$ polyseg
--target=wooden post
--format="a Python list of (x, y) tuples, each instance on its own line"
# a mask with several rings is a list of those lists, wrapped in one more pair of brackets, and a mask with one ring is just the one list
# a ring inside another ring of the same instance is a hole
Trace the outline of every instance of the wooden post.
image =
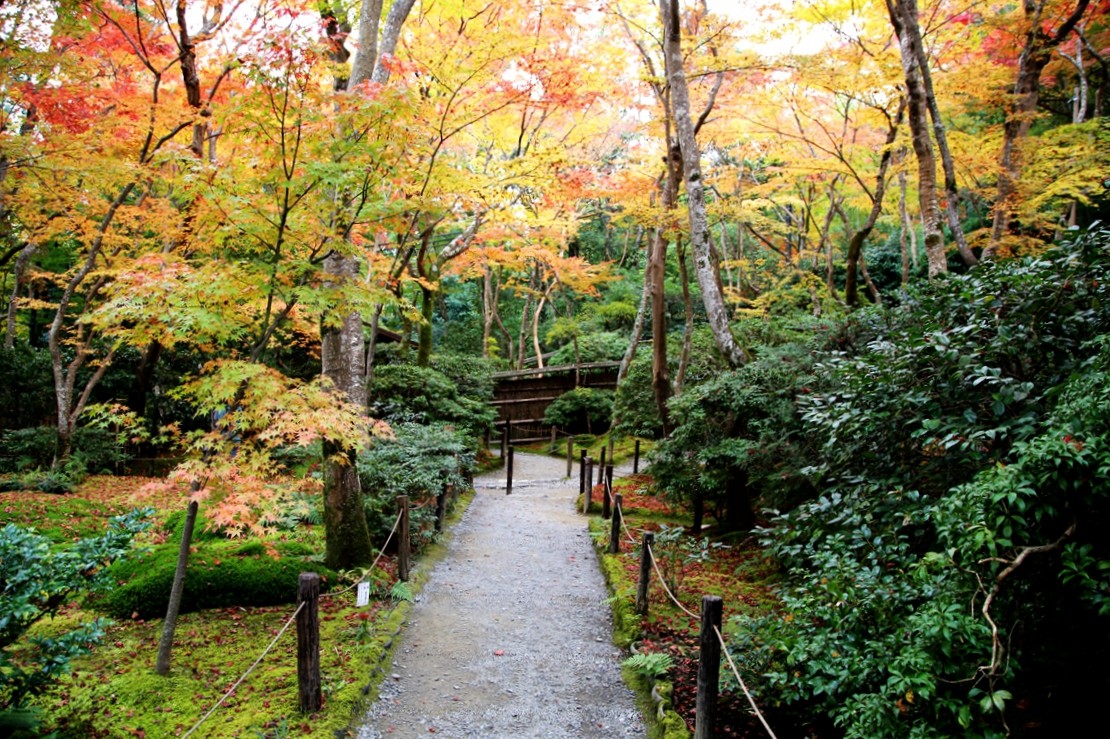
[(438, 533), (443, 531), (447, 505), (448, 494), (448, 490), (446, 489), (436, 496), (436, 518), (435, 529)]
[(557, 442), (557, 429), (553, 426), (551, 430), (550, 453), (553, 454), (556, 452)]
[(320, 672), (318, 603), (320, 591), (320, 579), (318, 573), (300, 573), (298, 582), (297, 601), (300, 608), (296, 618), (297, 640), (297, 662), (300, 710), (305, 713), (314, 713), (322, 708), (322, 689)]
[(652, 568), (651, 563), (651, 549), (654, 544), (654, 532), (645, 532), (642, 539), (639, 578), (635, 606), (636, 612), (643, 616), (649, 615), (648, 594)]
[(506, 453), (510, 438), (510, 423), (507, 419), (502, 429), (500, 452), (500, 456), (503, 461), (506, 457)]
[(586, 483), (585, 481), (586, 471), (587, 449), (580, 449), (580, 495), (586, 493)]
[(585, 455), (582, 467), (583, 471), (583, 513), (588, 515), (591, 502), (592, 488), (592, 465), (593, 461), (591, 457)]
[(613, 487), (614, 466), (611, 462), (605, 468), (606, 489), (611, 495)]
[(512, 492), (514, 459), (514, 447), (511, 443), (508, 447), (508, 453), (506, 471), (506, 495), (510, 495)]
[(410, 538), (409, 512), (409, 499), (407, 495), (398, 496), (398, 504), (400, 515), (400, 520), (398, 524), (398, 576), (399, 580), (407, 582), (409, 578)]
[(721, 654), (720, 643), (716, 634), (722, 623), (723, 600), (717, 596), (703, 596), (702, 605), (696, 707), (696, 719), (694, 739), (712, 739), (715, 735), (716, 710)]
[(567, 446), (566, 459), (567, 467), (566, 478), (571, 478), (573, 470), (573, 436), (567, 436)]
[(614, 457), (614, 447), (615, 439), (611, 430), (608, 443), (609, 460), (612, 464)]
[[(602, 504), (602, 518), (608, 520), (611, 516), (611, 490), (605, 483), (605, 474), (607, 467), (604, 465), (598, 469), (598, 480), (603, 489), (602, 492), (603, 497)], [(604, 454), (604, 447), (601, 452)]]
[(634, 451), (633, 470), (633, 474), (637, 474), (639, 465), (640, 457), (640, 440), (636, 439), (634, 443)]
[(622, 503), (622, 495), (618, 493), (615, 497), (615, 504), (613, 510), (609, 547), (609, 553), (614, 554), (619, 553), (620, 534), (622, 513), (621, 507)]
[(599, 466), (599, 470), (604, 470), (606, 463), (606, 447), (603, 445), (601, 449), (600, 461)]

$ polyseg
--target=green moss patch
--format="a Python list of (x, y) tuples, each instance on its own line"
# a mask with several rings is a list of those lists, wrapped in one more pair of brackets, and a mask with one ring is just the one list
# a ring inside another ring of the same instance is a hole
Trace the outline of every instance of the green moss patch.
[[(305, 557), (312, 552), (306, 545), (295, 542), (229, 541), (210, 540), (198, 544), (195, 551), (190, 553), (181, 608), (184, 613), (211, 608), (267, 606), (295, 602), (297, 578), (301, 572), (314, 571), (320, 574), (325, 587), (338, 581), (336, 573)], [(178, 544), (166, 543), (112, 565), (110, 573), (120, 586), (95, 602), (96, 607), (117, 618), (153, 618), (165, 615), (177, 562)]]

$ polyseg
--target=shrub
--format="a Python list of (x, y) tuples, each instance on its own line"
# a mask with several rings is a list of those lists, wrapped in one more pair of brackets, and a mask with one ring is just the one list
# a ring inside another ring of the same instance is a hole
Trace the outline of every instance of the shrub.
[(371, 390), (373, 414), (392, 423), (411, 422), (443, 422), (457, 425), (473, 438), (481, 437), (491, 425), (497, 414), (487, 402), (460, 394), (458, 386), (444, 374), (431, 368), (405, 364), (394, 364), (376, 368)]
[[(397, 511), (396, 498), (405, 494), (415, 501), (440, 494), (450, 485), (459, 490), (467, 488), (475, 465), (474, 454), (461, 432), (441, 423), (427, 426), (411, 423), (395, 425), (393, 438), (375, 438), (359, 457), (357, 464), (364, 495), (364, 505), (372, 539), (383, 543), (393, 526)], [(434, 517), (434, 510), (431, 506), (414, 510), (410, 518), (413, 544), (418, 547), (432, 535), (429, 526)]]
[[(49, 468), (53, 462), (57, 438), (57, 430), (49, 425), (6, 431), (0, 439), (0, 473)], [(129, 459), (115, 433), (107, 429), (80, 427), (75, 431), (72, 456), (80, 458), (85, 468), (93, 473), (112, 472)]]
[[(582, 363), (621, 360), (628, 346), (629, 339), (628, 334), (606, 331), (582, 334), (577, 340), (578, 357)], [(554, 365), (576, 364), (576, 355), (574, 341), (562, 346), (552, 354), (549, 364)]]
[(579, 387), (567, 392), (555, 399), (545, 412), (544, 423), (558, 427), (564, 431), (571, 434), (590, 433), (603, 433), (611, 423), (613, 408), (613, 391)]
[[(309, 559), (312, 552), (306, 545), (293, 542), (275, 542), (271, 545), (256, 541), (203, 541), (189, 557), (180, 612), (237, 606), (264, 606), (295, 602), (299, 573), (314, 570), (327, 582), (337, 582), (336, 573)], [(178, 543), (172, 542), (156, 547), (143, 555), (112, 566), (108, 575), (120, 585), (107, 595), (95, 601), (96, 607), (118, 618), (157, 618), (165, 616), (177, 561)]]
[[(62, 604), (70, 602), (76, 595), (106, 587), (111, 581), (103, 566), (124, 556), (129, 550), (132, 537), (147, 526), (146, 519), (152, 511), (139, 510), (112, 519), (106, 532), (102, 536), (84, 539), (62, 549), (54, 548), (49, 539), (10, 523), (0, 529), (0, 684), (0, 720), (12, 709), (23, 706), (28, 698), (42, 691), (70, 669), (70, 660), (87, 652), (103, 635), (106, 622), (98, 619), (57, 636), (24, 639), (27, 630), (42, 618), (54, 616)], [(19, 647), (18, 661), (11, 658), (10, 651)]]

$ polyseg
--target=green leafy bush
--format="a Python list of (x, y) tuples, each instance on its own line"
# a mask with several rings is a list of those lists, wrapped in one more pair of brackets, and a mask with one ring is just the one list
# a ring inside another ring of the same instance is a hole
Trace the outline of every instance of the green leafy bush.
[[(468, 487), (475, 465), (474, 452), (461, 432), (444, 424), (423, 425), (412, 423), (402, 423), (394, 426), (394, 438), (374, 438), (358, 459), (357, 464), (364, 495), (364, 505), (372, 539), (380, 543), (388, 537), (397, 516), (397, 496), (408, 495), (413, 503), (443, 493), (450, 485), (461, 491)], [(433, 535), (434, 508), (429, 506), (412, 511), (410, 518), (412, 541), (417, 548)]]
[[(56, 428), (47, 426), (41, 426), (5, 431), (0, 439), (0, 473), (19, 472), (27, 470), (49, 468), (53, 462), (57, 438)], [(86, 469), (94, 473), (111, 472), (117, 469), (129, 459), (116, 434), (107, 429), (80, 427), (74, 433), (72, 456), (79, 458)]]
[(565, 393), (554, 400), (545, 412), (544, 423), (555, 426), (570, 434), (591, 433), (603, 433), (611, 423), (613, 408), (613, 392), (594, 388), (579, 387)]
[(548, 363), (552, 365), (563, 365), (576, 363), (576, 357), (583, 363), (621, 360), (628, 346), (629, 338), (627, 334), (607, 331), (582, 334), (577, 340), (577, 356), (574, 342), (565, 344), (553, 352)]
[(410, 422), (442, 422), (456, 425), (473, 438), (478, 438), (491, 427), (496, 414), (489, 402), (459, 393), (458, 385), (446, 375), (432, 368), (405, 364), (391, 364), (376, 369), (371, 390), (373, 415), (393, 423)]
[[(325, 582), (337, 582), (337, 574), (309, 558), (314, 554), (306, 545), (293, 542), (275, 542), (270, 546), (257, 541), (202, 541), (189, 558), (181, 607), (181, 612), (237, 606), (264, 606), (295, 602), (299, 573), (307, 571), (318, 572)], [(157, 618), (165, 615), (177, 561), (178, 543), (172, 542), (157, 547), (142, 555), (109, 567), (109, 576), (119, 586), (95, 603), (96, 607), (118, 618), (130, 618), (134, 613), (140, 618)]]
[(813, 393), (802, 393), (802, 433), (815, 441), (813, 474), (823, 476), (820, 495), (776, 517), (763, 539), (785, 569), (781, 613), (739, 620), (735, 653), (765, 702), (799, 713), (803, 723), (829, 717), (845, 737), (1005, 736), (1023, 724), (1043, 724), (1051, 735), (1079, 735), (1097, 719), (1107, 683), (1102, 668), (1110, 654), (1105, 632), (1110, 614), (1110, 549), (1102, 533), (1110, 523), (1110, 346), (1103, 335), (1110, 326), (1107, 279), (1110, 268), (1110, 230), (1076, 234), (1042, 257), (1001, 263), (935, 282), (895, 311), (865, 311), (840, 336), (845, 350), (818, 364)]
[[(64, 548), (55, 548), (50, 540), (30, 530), (8, 524), (0, 529), (0, 716), (25, 705), (27, 699), (39, 693), (68, 671), (72, 658), (86, 653), (103, 637), (106, 622), (98, 619), (56, 636), (26, 638), (27, 629), (44, 618), (54, 616), (61, 606), (83, 593), (96, 591), (109, 585), (111, 580), (104, 567), (129, 553), (133, 535), (146, 528), (150, 510), (137, 510), (110, 520), (108, 529), (102, 536), (84, 539)], [(13, 651), (19, 649), (18, 659), (13, 659)]]

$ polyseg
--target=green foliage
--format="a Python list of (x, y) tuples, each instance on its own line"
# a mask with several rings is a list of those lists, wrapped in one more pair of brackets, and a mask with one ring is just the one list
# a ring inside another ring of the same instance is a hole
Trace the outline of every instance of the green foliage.
[(935, 283), (895, 311), (864, 313), (839, 337), (846, 349), (817, 365), (813, 392), (802, 394), (802, 434), (816, 441), (814, 473), (824, 474), (821, 495), (775, 517), (762, 536), (786, 572), (780, 614), (739, 620), (734, 652), (764, 701), (802, 714), (802, 722), (828, 716), (846, 737), (1004, 736), (1031, 706), (1064, 736), (1095, 720), (1106, 680), (1092, 678), (1110, 656), (1104, 635), (1110, 610), (1110, 551), (1101, 533), (1110, 522), (1110, 343), (1102, 335), (1107, 329), (1106, 272), (1110, 265), (1110, 231), (1077, 234), (1040, 258), (991, 265)]
[[(69, 670), (72, 658), (85, 653), (103, 636), (106, 623), (98, 619), (59, 635), (24, 638), (29, 628), (44, 618), (56, 615), (60, 607), (82, 593), (96, 591), (111, 583), (104, 566), (120, 559), (129, 551), (132, 537), (147, 526), (150, 510), (135, 510), (128, 514), (111, 519), (107, 531), (99, 537), (83, 539), (65, 548), (55, 550), (49, 540), (33, 531), (8, 524), (0, 529), (0, 690), (0, 711), (22, 706), (28, 698), (41, 692)], [(17, 660), (12, 657), (16, 648), (19, 652)]]
[[(5, 431), (0, 439), (0, 472), (16, 472), (35, 469), (45, 469), (50, 467), (55, 453), (57, 435), (55, 427), (42, 426)], [(94, 472), (114, 471), (129, 459), (117, 434), (107, 429), (82, 426), (75, 431), (73, 456), (80, 458), (82, 466)]]
[(673, 666), (673, 659), (670, 655), (663, 653), (637, 653), (622, 661), (622, 667), (628, 668), (640, 676), (654, 680), (664, 677)]
[(56, 411), (49, 353), (43, 349), (35, 349), (22, 342), (17, 342), (11, 351), (0, 349), (0, 429), (20, 428), (28, 424), (34, 425), (48, 422)]
[(565, 393), (554, 400), (545, 412), (544, 423), (555, 426), (570, 434), (585, 433), (599, 433), (605, 430), (611, 422), (613, 407), (613, 392), (591, 388), (579, 387)]
[(1083, 342), (1109, 328), (1110, 230), (1078, 236), (1040, 258), (1000, 263), (933, 283), (910, 296), (898, 310), (865, 314), (854, 322), (849, 340), (863, 350), (833, 354), (815, 369), (822, 380), (819, 392), (806, 393), (801, 402), (807, 431), (823, 441), (822, 471), (832, 476), (861, 475), (937, 494), (972, 477), (982, 466), (1005, 459), (1014, 443), (1035, 435), (1057, 387), (1083, 360)]
[(700, 500), (734, 528), (750, 528), (755, 495), (761, 494), (765, 502), (795, 501), (811, 492), (809, 479), (799, 471), (811, 443), (803, 432), (796, 411), (796, 398), (813, 380), (814, 351), (799, 343), (760, 346), (755, 359), (737, 370), (723, 372), (694, 386), (670, 401), (669, 408), (674, 429), (671, 435), (657, 444), (652, 454), (652, 471), (658, 485), (673, 502), (689, 506)]
[[(337, 575), (319, 563), (308, 559), (312, 553), (306, 545), (293, 542), (275, 542), (269, 545), (257, 541), (212, 540), (199, 543), (189, 558), (181, 607), (182, 613), (206, 609), (239, 606), (264, 606), (295, 602), (297, 580), (300, 572), (311, 570), (319, 573), (325, 582), (337, 582)], [(94, 604), (116, 618), (157, 618), (165, 615), (177, 562), (178, 542), (168, 542), (142, 555), (109, 567), (110, 577), (120, 585)]]
[[(412, 422), (441, 422), (457, 425), (473, 438), (479, 437), (490, 427), (496, 415), (492, 407), (484, 400), (479, 399), (484, 391), (480, 382), (474, 386), (474, 396), (460, 393), (458, 385), (444, 373), (432, 368), (406, 364), (392, 364), (376, 368), (371, 389), (373, 415), (393, 423)], [(466, 367), (461, 361), (452, 362), (456, 368)]]
[[(396, 497), (406, 494), (414, 504), (443, 492), (451, 485), (458, 491), (467, 488), (475, 466), (475, 456), (462, 432), (443, 423), (427, 425), (412, 423), (403, 423), (395, 425), (393, 438), (375, 438), (360, 455), (357, 463), (364, 496), (364, 506), (372, 540), (383, 543), (391, 530), (397, 514)], [(411, 540), (416, 549), (429, 541), (434, 535), (432, 524), (435, 513), (433, 505), (412, 510), (410, 517)]]
[(583, 363), (620, 360), (628, 346), (629, 338), (627, 334), (607, 331), (582, 334), (577, 340), (577, 346), (578, 352), (576, 361), (575, 346), (573, 342), (565, 344), (558, 349), (552, 354), (549, 364), (554, 365), (574, 364), (578, 359)]

